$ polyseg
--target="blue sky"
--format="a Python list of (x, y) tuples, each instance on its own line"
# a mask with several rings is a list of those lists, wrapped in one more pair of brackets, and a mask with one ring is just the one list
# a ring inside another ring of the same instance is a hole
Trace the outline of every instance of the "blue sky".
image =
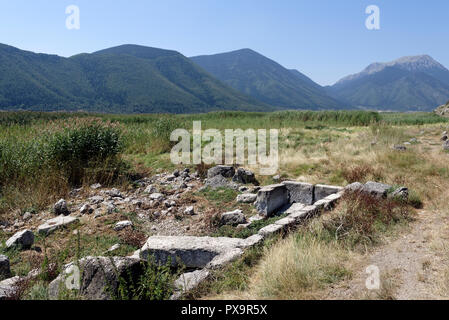
[[(449, 25), (446, 20), (449, 10), (449, 1), (445, 0), (369, 0), (175, 0), (31, 0), (0, 0), (0, 42), (18, 47), (22, 49), (68, 56), (83, 52), (91, 52), (120, 44), (131, 43), (176, 50), (188, 56), (223, 52), (244, 48), (251, 48), (289, 68), (296, 68), (322, 85), (331, 84), (346, 75), (357, 72), (372, 62), (389, 61), (405, 55), (428, 54), (449, 68)], [(369, 5), (379, 5), (381, 16), (381, 29), (374, 31), (365, 28), (365, 8)], [(80, 9), (81, 30), (68, 30), (65, 26), (65, 8), (69, 5), (77, 5)]]

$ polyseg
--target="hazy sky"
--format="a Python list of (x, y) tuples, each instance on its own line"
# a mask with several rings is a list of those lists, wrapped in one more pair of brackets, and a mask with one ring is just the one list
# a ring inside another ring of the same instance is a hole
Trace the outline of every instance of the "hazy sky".
[[(83, 52), (90, 52), (117, 45), (130, 43), (176, 50), (187, 56), (218, 53), (244, 48), (251, 48), (289, 68), (296, 68), (322, 85), (331, 84), (347, 74), (358, 72), (372, 62), (389, 61), (405, 55), (428, 54), (449, 68), (449, 26), (448, 22), (449, 6), (448, 0), (299, 0), (74, 0), (0, 0), (0, 42), (27, 50), (68, 56)], [(368, 5), (377, 5), (380, 9), (380, 30), (368, 30), (365, 26), (366, 15), (365, 10)], [(77, 5), (80, 9), (80, 30), (67, 30), (65, 8), (70, 5)]]

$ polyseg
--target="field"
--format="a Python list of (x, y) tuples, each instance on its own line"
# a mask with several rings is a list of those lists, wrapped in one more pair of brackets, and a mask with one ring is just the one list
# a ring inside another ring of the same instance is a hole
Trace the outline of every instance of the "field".
[[(355, 298), (359, 299), (432, 298), (449, 298), (449, 250), (444, 241), (449, 235), (447, 228), (449, 185), (449, 156), (441, 147), (440, 134), (449, 128), (447, 119), (428, 113), (382, 113), (358, 111), (322, 112), (286, 111), (271, 113), (222, 112), (194, 115), (117, 115), (62, 113), (0, 113), (0, 220), (12, 223), (26, 212), (38, 212), (46, 210), (60, 198), (68, 198), (71, 190), (96, 183), (124, 190), (131, 189), (135, 180), (162, 172), (172, 172), (176, 167), (170, 162), (169, 153), (173, 144), (169, 141), (170, 133), (177, 128), (192, 130), (192, 121), (202, 121), (202, 129), (280, 129), (280, 177), (287, 179), (344, 186), (353, 182), (376, 181), (409, 188), (411, 192), (406, 208), (393, 206), (384, 208), (378, 204), (358, 203), (356, 199), (346, 198), (332, 213), (301, 227), (290, 235), (273, 239), (255, 249), (192, 293), (192, 298), (203, 299), (229, 298), (242, 299), (326, 299)], [(107, 228), (121, 217), (133, 217), (131, 212), (122, 212), (100, 223), (82, 222), (81, 240), (71, 233), (58, 232), (46, 238), (38, 238), (35, 242), (45, 249), (43, 253), (4, 252), (11, 257), (13, 271), (17, 274), (25, 274), (48, 260), (60, 266), (78, 256), (100, 254), (117, 242), (123, 243), (120, 254), (127, 255), (137, 249), (139, 241), (129, 239), (148, 237), (148, 229), (138, 227), (134, 234), (121, 238)], [(206, 207), (235, 209), (235, 193), (226, 190), (219, 196), (206, 191), (194, 194), (196, 201)], [(373, 293), (362, 287), (367, 260), (382, 267), (382, 289)], [(396, 270), (402, 266), (401, 254), (391, 252), (396, 244), (403, 253), (411, 250), (419, 239), (422, 255), (412, 257), (420, 267), (412, 266), (404, 271)], [(42, 279), (21, 298), (46, 298), (45, 285), (49, 279)], [(408, 149), (402, 153), (391, 149), (391, 145), (406, 143)], [(262, 185), (273, 183), (273, 176), (257, 176)], [(397, 260), (388, 265), (381, 257), (397, 256)], [(410, 238), (408, 243), (399, 242), (403, 237), (414, 234), (421, 239)], [(0, 242), (12, 235), (0, 230)], [(372, 221), (365, 221), (365, 212), (372, 212)], [(414, 282), (417, 289), (413, 296), (408, 289)], [(346, 226), (345, 233), (339, 233), (341, 224)], [(201, 169), (191, 165), (192, 172)]]

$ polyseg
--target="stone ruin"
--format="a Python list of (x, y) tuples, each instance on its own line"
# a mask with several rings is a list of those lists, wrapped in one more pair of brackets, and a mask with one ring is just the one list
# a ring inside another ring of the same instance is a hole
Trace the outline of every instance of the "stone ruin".
[[(257, 194), (240, 194), (237, 200), (244, 199), (243, 203), (253, 203), (259, 214), (249, 219), (249, 223), (238, 223), (239, 227), (247, 227), (255, 221), (269, 218), (282, 214), (286, 216), (264, 227), (255, 234), (245, 239), (222, 237), (170, 236), (153, 236), (148, 238), (145, 244), (130, 257), (86, 257), (81, 260), (83, 271), (81, 289), (80, 293), (86, 298), (95, 300), (111, 298), (104, 291), (106, 283), (117, 283), (117, 269), (119, 274), (134, 270), (138, 273), (140, 269), (137, 265), (152, 256), (158, 264), (165, 264), (170, 260), (173, 266), (180, 264), (187, 270), (175, 283), (176, 290), (171, 299), (179, 299), (187, 292), (193, 289), (208, 278), (212, 271), (223, 267), (240, 258), (246, 250), (261, 243), (268, 237), (276, 233), (284, 232), (312, 217), (332, 208), (343, 195), (346, 190), (366, 192), (374, 196), (384, 198), (391, 189), (389, 185), (373, 182), (369, 182), (365, 184), (353, 183), (345, 188), (319, 184), (315, 185), (296, 181), (285, 181), (281, 183), (257, 188)], [(228, 167), (220, 166), (209, 170), (208, 179), (227, 177), (233, 180), (250, 179), (253, 184), (257, 183), (248, 170), (241, 170), (236, 173)], [(65, 266), (61, 274), (50, 284), (49, 289), (50, 298), (57, 299), (59, 294), (59, 290), (74, 263)], [(58, 221), (69, 218), (62, 216), (40, 227), (38, 232), (47, 234), (67, 223), (73, 223), (77, 219)], [(408, 189), (401, 188), (392, 193), (401, 196), (408, 196)], [(0, 298), (6, 291), (5, 287), (10, 287), (9, 283), (0, 282)], [(226, 214), (242, 215), (241, 211), (237, 210)], [(17, 238), (14, 243), (19, 243), (22, 238)], [(101, 269), (102, 273), (97, 272)]]

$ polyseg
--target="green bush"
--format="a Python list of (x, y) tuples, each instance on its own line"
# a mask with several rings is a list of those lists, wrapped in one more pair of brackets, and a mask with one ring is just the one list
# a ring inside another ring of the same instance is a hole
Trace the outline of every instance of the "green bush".
[(70, 183), (75, 184), (81, 183), (84, 175), (88, 172), (101, 176), (101, 171), (116, 171), (121, 169), (122, 165), (119, 156), (123, 148), (120, 128), (115, 124), (94, 119), (81, 120), (69, 125), (65, 124), (63, 128), (57, 131), (48, 138), (48, 143), (46, 152), (46, 156), (51, 165), (61, 169), (66, 173)]
[(144, 263), (144, 272), (137, 281), (133, 281), (133, 278), (131, 274), (126, 278), (120, 277), (118, 291), (115, 297), (116, 300), (148, 300), (155, 301), (168, 300), (174, 292), (174, 283), (181, 271), (175, 272), (172, 271), (170, 258), (165, 265), (160, 265), (156, 263), (154, 258), (150, 257), (147, 262)]

